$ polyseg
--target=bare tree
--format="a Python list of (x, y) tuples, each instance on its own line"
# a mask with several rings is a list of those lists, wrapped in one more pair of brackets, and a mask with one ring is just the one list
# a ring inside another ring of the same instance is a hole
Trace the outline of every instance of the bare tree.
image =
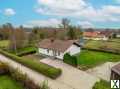
[(62, 21), (62, 23), (61, 23), (64, 29), (67, 29), (70, 23), (70, 20), (66, 18), (63, 18)]

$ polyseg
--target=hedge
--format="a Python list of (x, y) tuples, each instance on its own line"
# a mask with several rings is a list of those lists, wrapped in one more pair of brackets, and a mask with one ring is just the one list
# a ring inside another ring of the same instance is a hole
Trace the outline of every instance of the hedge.
[(24, 65), (25, 66), (26, 66), (40, 73), (53, 79), (54, 79), (61, 75), (62, 71), (61, 69), (53, 67), (48, 65), (34, 60), (30, 60), (22, 57), (19, 57), (15, 55), (2, 50), (0, 50), (0, 53), (6, 56), (7, 57), (11, 58), (11, 59)]
[(28, 49), (30, 50), (25, 50), (21, 52), (20, 52), (16, 55), (21, 56), (22, 56), (34, 53), (36, 53), (36, 49)]
[(68, 53), (67, 52), (64, 56), (63, 62), (64, 60), (64, 62), (73, 66), (77, 66), (77, 60), (76, 56), (72, 56)]
[(86, 50), (95, 51), (108, 53), (116, 54), (120, 54), (120, 51), (116, 50), (113, 51), (102, 49), (103, 48), (99, 49), (87, 48), (81, 48), (84, 50), (85, 49)]

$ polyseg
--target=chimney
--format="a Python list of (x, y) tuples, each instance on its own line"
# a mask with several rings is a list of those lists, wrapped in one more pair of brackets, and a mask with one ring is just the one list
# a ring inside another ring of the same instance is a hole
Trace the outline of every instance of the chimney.
[(55, 39), (53, 38), (51, 38), (51, 42), (53, 43)]

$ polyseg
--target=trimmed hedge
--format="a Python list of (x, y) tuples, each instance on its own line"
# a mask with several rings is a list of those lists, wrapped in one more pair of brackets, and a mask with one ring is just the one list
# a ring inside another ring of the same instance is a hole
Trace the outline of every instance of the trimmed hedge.
[(28, 49), (30, 50), (25, 50), (21, 52), (18, 53), (17, 56), (22, 56), (34, 53), (36, 53), (36, 49)]
[(64, 62), (73, 66), (77, 66), (77, 60), (76, 56), (72, 56), (68, 53), (67, 52), (64, 56), (63, 62), (64, 60)]
[(102, 48), (100, 49), (87, 48), (86, 48), (85, 47), (81, 49), (85, 50), (83, 49), (87, 50), (100, 52), (110, 53), (115, 54), (120, 54), (120, 51), (118, 50), (110, 51), (112, 50), (106, 50)]
[(62, 71), (61, 69), (53, 67), (48, 65), (34, 60), (24, 59), (23, 57), (19, 57), (15, 55), (2, 50), (0, 50), (0, 53), (6, 56), (7, 57), (11, 58), (11, 59), (24, 65), (40, 73), (53, 79), (54, 79), (61, 75)]

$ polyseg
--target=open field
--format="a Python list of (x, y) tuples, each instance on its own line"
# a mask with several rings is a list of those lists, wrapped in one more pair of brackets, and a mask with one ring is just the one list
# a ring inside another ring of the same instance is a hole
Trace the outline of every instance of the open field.
[(21, 84), (12, 79), (10, 76), (6, 75), (0, 75), (0, 89), (24, 89)]
[(3, 40), (1, 41), (0, 39), (0, 48), (3, 48), (8, 47), (9, 43), (9, 41), (7, 40)]
[(91, 40), (87, 41), (84, 47), (87, 48), (93, 49), (104, 50), (114, 52), (119, 52), (120, 54), (120, 39), (113, 39), (109, 41), (97, 41)]
[(120, 61), (120, 55), (110, 53), (98, 52), (94, 51), (82, 50), (81, 53), (77, 54), (78, 61), (78, 65), (80, 65), (81, 69), (86, 69), (91, 68), (106, 62), (115, 62)]

